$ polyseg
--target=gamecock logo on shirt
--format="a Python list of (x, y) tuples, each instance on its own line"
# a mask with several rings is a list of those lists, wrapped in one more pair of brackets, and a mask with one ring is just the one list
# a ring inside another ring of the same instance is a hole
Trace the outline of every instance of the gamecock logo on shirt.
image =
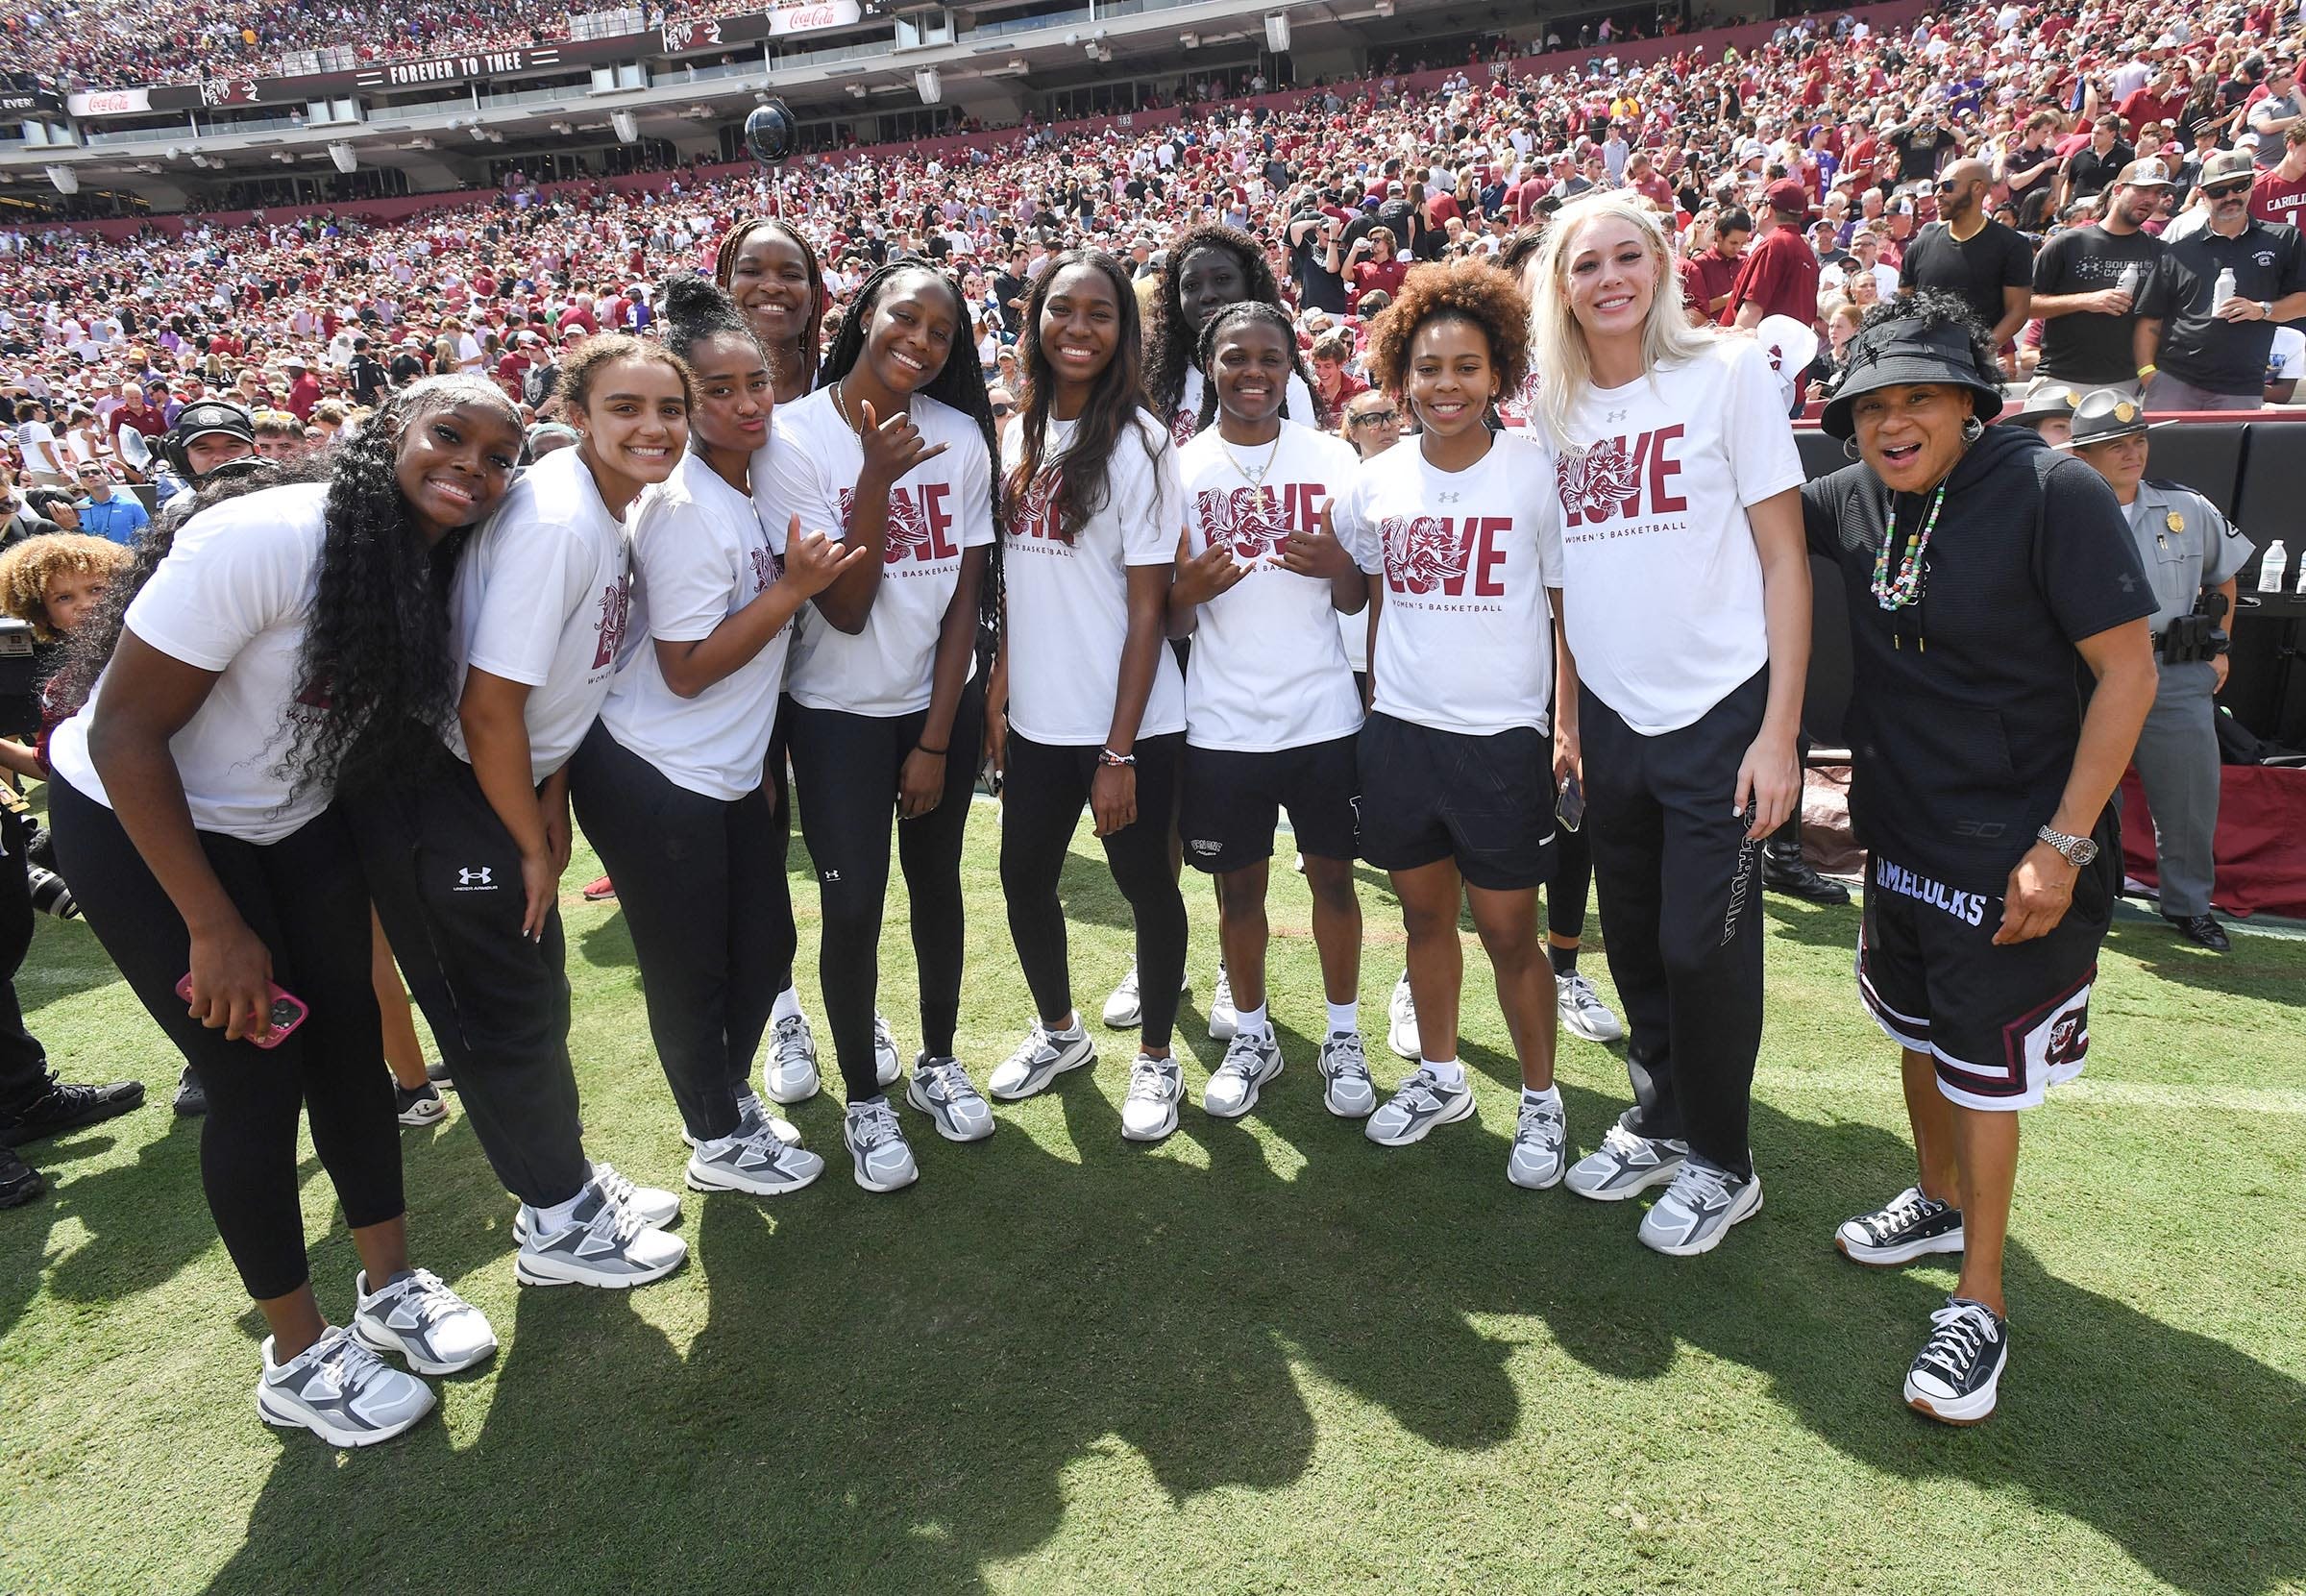
[(1464, 517), (1385, 517), (1379, 525), (1389, 589), (1397, 593), (1462, 595), (1470, 572), (1476, 597), (1503, 597), (1502, 568), (1508, 553), (1498, 539), (1511, 528), (1511, 518), (1468, 516)]
[(1172, 443), (1181, 448), (1191, 440), (1198, 432), (1198, 419), (1194, 411), (1180, 407), (1175, 413), (1171, 425)]
[(783, 558), (765, 548), (755, 548), (748, 552), (755, 582), (755, 596), (765, 592), (781, 577), (784, 563)]
[(1227, 547), (1241, 563), (1250, 564), (1276, 558), (1290, 532), (1285, 514), (1266, 488), (1242, 486), (1230, 491), (1201, 490), (1196, 493), (1196, 516), (1208, 545)]
[[(920, 483), (917, 490), (900, 485), (890, 489), (884, 551), (884, 564), (895, 566), (909, 560), (931, 562), (958, 557), (959, 550), (951, 539), (952, 517), (944, 503), (950, 493), (950, 484), (940, 482)], [(844, 488), (839, 492), (839, 504), (845, 536), (852, 525), (853, 489)]]
[(1011, 536), (1063, 543), (1055, 503), (1062, 479), (1061, 469), (1052, 467), (1041, 471), (1010, 512)]
[(593, 669), (601, 669), (613, 664), (628, 617), (629, 580), (622, 577), (604, 588), (599, 602), (599, 615), (597, 619), (597, 644)]
[(1680, 462), (1667, 453), (1667, 446), (1681, 438), (1685, 428), (1678, 424), (1627, 440), (1623, 437), (1600, 439), (1582, 452), (1563, 453), (1557, 459), (1558, 493), (1567, 527), (1681, 512), (1687, 508), (1687, 499), (1669, 492), (1669, 479), (1680, 476)]

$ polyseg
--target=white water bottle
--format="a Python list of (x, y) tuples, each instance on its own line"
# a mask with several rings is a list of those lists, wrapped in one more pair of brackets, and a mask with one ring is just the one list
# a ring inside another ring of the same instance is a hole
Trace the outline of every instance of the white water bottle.
[(2215, 316), (2220, 313), (2226, 305), (2234, 296), (2237, 290), (2236, 277), (2231, 267), (2222, 267), (2215, 282), (2211, 312)]
[(2143, 263), (2132, 260), (2122, 272), (2118, 285), (2121, 292), (2131, 299), (2134, 305), (2144, 285), (2145, 270)]
[(2262, 593), (2279, 594), (2284, 591), (2284, 580), (2288, 567), (2288, 556), (2283, 542), (2277, 538), (2269, 544), (2262, 559), (2258, 590)]

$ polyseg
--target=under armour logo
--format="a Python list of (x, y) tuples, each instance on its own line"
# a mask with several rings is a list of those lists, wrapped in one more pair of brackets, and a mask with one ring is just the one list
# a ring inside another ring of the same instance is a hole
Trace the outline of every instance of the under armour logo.
[(828, 884), (838, 882), (841, 878), (840, 872), (836, 869), (822, 871), (821, 877), (822, 881)]
[(2134, 593), (2136, 584), (2134, 577), (2128, 573), (2124, 572), (2120, 574), (2118, 578), (2122, 591), (2126, 594)]
[(1461, 498), (1461, 494), (1458, 492), (1445, 492), (1438, 495), (1439, 503), (1453, 504), (1459, 503)]
[(458, 872), (459, 886), (489, 886), (493, 884), (492, 871), (491, 867), (482, 867), (477, 870), (460, 868)]
[(1625, 408), (1607, 412), (1606, 419), (1607, 424), (1615, 424), (1622, 423), (1626, 418), (1629, 412)]

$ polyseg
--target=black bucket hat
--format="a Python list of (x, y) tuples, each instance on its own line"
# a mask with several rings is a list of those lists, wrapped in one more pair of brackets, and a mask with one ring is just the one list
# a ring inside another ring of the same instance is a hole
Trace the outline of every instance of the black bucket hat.
[(1885, 321), (1860, 331), (1847, 348), (1844, 366), (1821, 415), (1822, 430), (1844, 442), (1852, 435), (1852, 407), (1856, 397), (1888, 387), (1926, 383), (1968, 387), (1978, 397), (1975, 412), (1981, 421), (1991, 421), (2002, 410), (2003, 399), (1999, 383), (1979, 371), (1974, 361), (1969, 334), (1960, 325), (1928, 325), (1917, 317)]

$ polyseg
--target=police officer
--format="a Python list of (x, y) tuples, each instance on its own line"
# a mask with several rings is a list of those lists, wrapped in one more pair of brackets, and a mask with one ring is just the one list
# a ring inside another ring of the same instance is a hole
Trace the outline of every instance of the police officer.
[(2037, 379), (2025, 391), (2016, 409), (2005, 408), (1997, 419), (1999, 424), (2027, 427), (2052, 445), (2063, 443), (2070, 437), (2073, 419), (2084, 390), (2058, 378), (2046, 377)]
[(202, 399), (183, 406), (171, 430), (160, 440), (164, 468), (156, 478), (159, 505), (163, 511), (189, 498), (219, 467), (230, 461), (251, 457), (256, 454), (256, 435), (252, 413), (239, 405), (218, 399)]
[(2069, 448), (2104, 477), (2122, 504), (2159, 607), (2151, 622), (2159, 663), (2159, 686), (2133, 756), (2150, 806), (2155, 834), (2162, 913), (2183, 938), (2219, 952), (2229, 950), (2230, 939), (2209, 911), (2220, 774), (2213, 699), (2228, 675), (2223, 623), (2233, 611), (2237, 576), (2255, 547), (2202, 496), (2175, 482), (2146, 479), (2148, 425), (2139, 405), (2110, 388), (2086, 395), (2074, 414)]

